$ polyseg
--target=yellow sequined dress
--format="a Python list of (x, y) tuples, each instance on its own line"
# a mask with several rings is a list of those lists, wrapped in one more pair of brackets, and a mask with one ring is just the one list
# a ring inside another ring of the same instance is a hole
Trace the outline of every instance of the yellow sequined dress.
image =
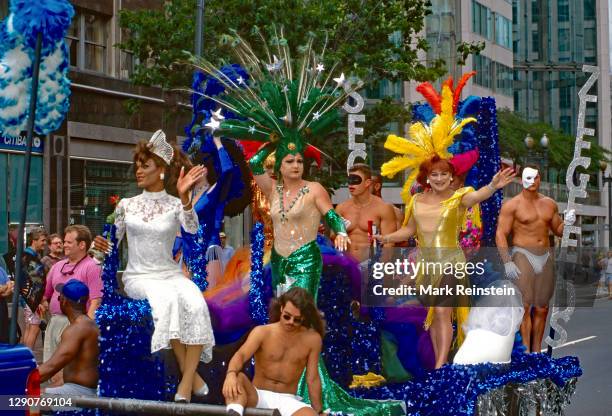
[[(467, 210), (461, 203), (462, 196), (475, 190), (471, 187), (459, 188), (450, 198), (434, 205), (422, 202), (422, 196), (417, 194), (410, 200), (407, 209), (407, 217), (413, 217), (416, 224), (416, 232), (421, 262), (443, 265), (465, 263), (465, 256), (459, 244), (459, 235), (465, 222)], [(427, 273), (420, 273), (417, 277), (417, 286), (431, 285), (438, 288), (444, 276), (448, 278), (433, 265)], [(453, 316), (457, 323), (457, 346), (463, 341), (464, 335), (462, 326), (467, 318), (469, 310), (467, 306), (454, 307)], [(430, 306), (424, 327), (429, 328), (433, 320), (433, 307)], [(455, 305), (467, 305), (467, 300), (456, 298), (451, 302)], [(466, 278), (460, 284), (467, 285)]]

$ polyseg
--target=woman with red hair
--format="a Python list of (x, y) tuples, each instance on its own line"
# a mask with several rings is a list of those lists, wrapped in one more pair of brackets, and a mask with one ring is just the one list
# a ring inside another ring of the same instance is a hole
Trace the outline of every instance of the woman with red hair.
[[(515, 175), (511, 168), (504, 169), (496, 174), (489, 184), (476, 191), (470, 187), (463, 187), (453, 192), (452, 184), (456, 179), (455, 169), (450, 160), (435, 155), (420, 165), (416, 179), (426, 191), (412, 197), (407, 205), (404, 225), (398, 231), (378, 238), (384, 243), (393, 243), (407, 240), (409, 237), (416, 236), (419, 248), (441, 248), (446, 250), (437, 250), (428, 260), (444, 264), (454, 264), (466, 262), (459, 244), (459, 236), (467, 208), (471, 207), (489, 198), (498, 190), (510, 183)], [(434, 299), (427, 301), (430, 306), (425, 326), (429, 329), (436, 359), (435, 368), (439, 368), (447, 362), (453, 336), (453, 316), (457, 322), (458, 331), (457, 342), (461, 344), (463, 337), (461, 324), (467, 317), (467, 307), (449, 307), (447, 298), (438, 296)], [(439, 287), (445, 286), (452, 287), (455, 276), (435, 273), (427, 276), (429, 284)], [(425, 276), (418, 276), (417, 285), (423, 285)]]

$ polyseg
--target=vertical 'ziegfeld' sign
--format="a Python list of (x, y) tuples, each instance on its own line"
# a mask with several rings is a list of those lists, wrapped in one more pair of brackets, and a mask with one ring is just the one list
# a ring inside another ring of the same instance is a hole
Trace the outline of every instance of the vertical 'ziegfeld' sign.
[[(356, 143), (356, 136), (363, 136), (364, 131), (362, 127), (357, 127), (356, 122), (365, 123), (365, 114), (360, 114), (364, 107), (364, 99), (358, 92), (353, 91), (343, 106), (343, 108), (348, 114), (348, 148), (350, 152), (347, 161), (347, 172), (353, 165), (357, 157), (361, 158), (365, 161), (367, 157), (366, 148), (366, 143)], [(351, 105), (350, 100), (354, 100), (354, 105)], [(345, 84), (345, 89), (347, 89), (349, 85)]]
[[(596, 95), (588, 94), (590, 90), (598, 79), (600, 72), (599, 68), (595, 66), (584, 65), (582, 71), (591, 75), (579, 92), (579, 109), (576, 138), (573, 159), (568, 167), (566, 175), (566, 183), (568, 191), (567, 211), (575, 210), (577, 215), (584, 214), (584, 208), (583, 204), (576, 203), (576, 198), (587, 198), (587, 187), (590, 175), (583, 173), (578, 174), (578, 184), (574, 183), (575, 174), (578, 167), (588, 168), (592, 158), (580, 155), (583, 149), (589, 149), (591, 144), (588, 140), (584, 140), (584, 136), (595, 136), (595, 129), (585, 128), (585, 118), (587, 102), (596, 103), (598, 99)], [(567, 332), (558, 322), (559, 318), (567, 323), (574, 311), (575, 301), (575, 290), (573, 285), (570, 281), (566, 281), (567, 307), (561, 311), (555, 305), (550, 319), (551, 333), (544, 341), (551, 347), (557, 347), (567, 342)], [(577, 247), (577, 239), (571, 236), (581, 236), (581, 227), (574, 225), (565, 225), (561, 242), (561, 250), (560, 261), (565, 262), (577, 262), (576, 253), (570, 256), (567, 252), (568, 247)], [(554, 338), (555, 331), (559, 334), (558, 339)]]

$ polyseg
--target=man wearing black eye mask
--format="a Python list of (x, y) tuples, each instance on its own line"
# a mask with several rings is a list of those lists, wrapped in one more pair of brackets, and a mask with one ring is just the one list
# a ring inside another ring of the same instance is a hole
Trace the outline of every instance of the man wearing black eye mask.
[(396, 230), (395, 212), (392, 207), (379, 197), (372, 194), (372, 178), (371, 171), (368, 165), (359, 163), (352, 166), (348, 176), (348, 186), (351, 198), (338, 205), (336, 212), (349, 222), (347, 231), (351, 240), (349, 251), (358, 261), (362, 262), (368, 259), (369, 249), (371, 242), (368, 222), (371, 221), (376, 226), (378, 233), (385, 234)]

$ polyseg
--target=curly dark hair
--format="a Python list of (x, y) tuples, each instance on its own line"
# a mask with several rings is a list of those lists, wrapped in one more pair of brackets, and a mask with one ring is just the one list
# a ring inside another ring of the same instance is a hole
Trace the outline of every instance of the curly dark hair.
[(164, 186), (167, 192), (174, 196), (178, 196), (176, 185), (182, 167), (188, 169), (192, 167), (192, 165), (187, 156), (174, 144), (172, 144), (174, 151), (174, 156), (169, 166), (161, 157), (160, 157), (153, 153), (148, 146), (148, 140), (142, 140), (137, 143), (133, 153), (134, 171), (135, 172), (137, 168), (137, 162), (143, 163), (150, 159), (154, 161), (155, 165), (159, 167), (164, 167), (165, 178), (164, 179)]
[(313, 296), (305, 289), (298, 287), (294, 287), (289, 290), (278, 298), (273, 299), (270, 305), (269, 313), (270, 319), (269, 323), (274, 323), (280, 321), (281, 309), (290, 301), (294, 306), (300, 310), (303, 319), (302, 326), (315, 330), (323, 338), (325, 334), (325, 323), (315, 304)]
[[(251, 203), (252, 197), (252, 191), (249, 185), (252, 175), (244, 156), (243, 151), (239, 144), (233, 139), (222, 137), (221, 141), (232, 162), (237, 166), (240, 172), (233, 168), (229, 178), (220, 190), (220, 195), (219, 200), (227, 200), (228, 194), (232, 191), (238, 191), (234, 188), (241, 188), (240, 196), (229, 199), (225, 204), (224, 209), (224, 215), (232, 217), (243, 213), (247, 206)], [(211, 186), (217, 182), (218, 178), (214, 161), (215, 156), (209, 152), (199, 152), (192, 157), (193, 165), (204, 165), (207, 170), (207, 181)]]

